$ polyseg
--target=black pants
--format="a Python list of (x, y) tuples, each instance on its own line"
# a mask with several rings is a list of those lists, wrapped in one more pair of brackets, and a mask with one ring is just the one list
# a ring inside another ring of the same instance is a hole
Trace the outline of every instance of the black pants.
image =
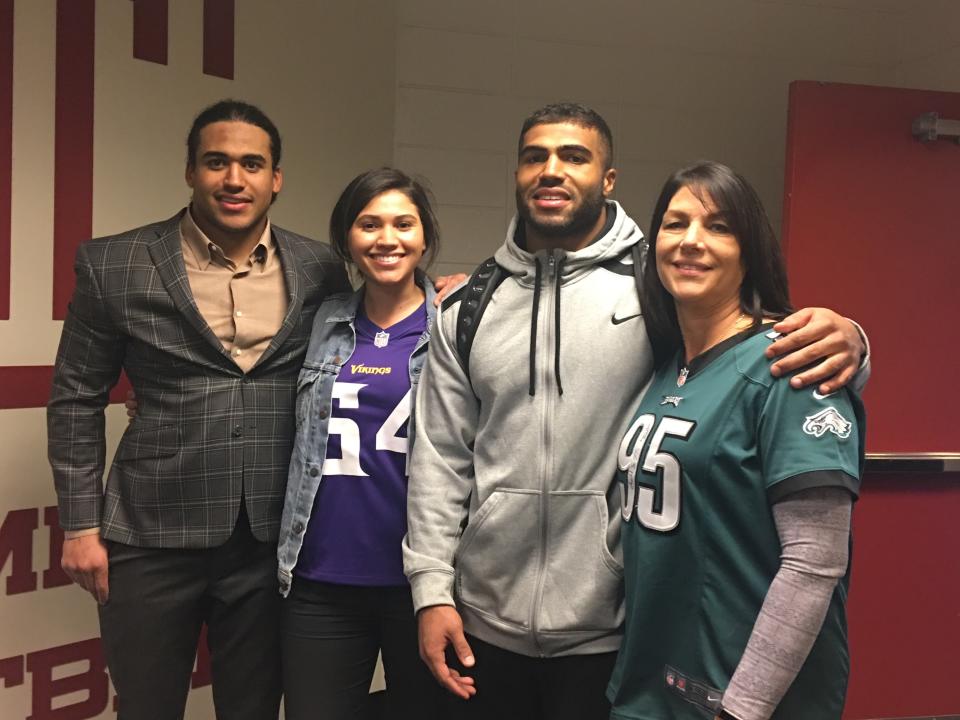
[(474, 668), (466, 669), (453, 664), (462, 673), (474, 677), (478, 693), (468, 700), (455, 699), (450, 717), (463, 720), (608, 720), (611, 708), (604, 694), (617, 656), (616, 652), (546, 658), (530, 657), (507, 651), (484, 642), (472, 636), (467, 637), (476, 661)]
[(287, 720), (315, 719), (338, 720), (370, 717), (368, 694), (379, 650), (382, 655), (386, 685), (383, 718), (395, 719), (426, 720), (447, 717), (442, 711), (444, 693), (419, 657), (416, 622), (409, 587), (368, 587), (327, 584), (295, 577), (290, 595), (282, 604), (282, 657), (285, 713)]
[(279, 616), (275, 544), (258, 542), (252, 535), (243, 513), (231, 538), (221, 547), (199, 550), (141, 548), (117, 543), (109, 544), (109, 602), (100, 608), (101, 632), (108, 668), (119, 697), (119, 720), (175, 720), (183, 717), (201, 626), (207, 623), (214, 702), (217, 717), (226, 720), (274, 720), (278, 717), (280, 697)]

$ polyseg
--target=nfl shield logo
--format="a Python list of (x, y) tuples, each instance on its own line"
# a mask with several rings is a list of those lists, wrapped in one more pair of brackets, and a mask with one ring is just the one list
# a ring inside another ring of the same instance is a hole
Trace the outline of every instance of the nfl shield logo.
[(375, 335), (374, 339), (374, 343), (375, 347), (379, 348), (383, 348), (388, 345), (389, 337), (389, 333), (382, 331), (378, 331)]

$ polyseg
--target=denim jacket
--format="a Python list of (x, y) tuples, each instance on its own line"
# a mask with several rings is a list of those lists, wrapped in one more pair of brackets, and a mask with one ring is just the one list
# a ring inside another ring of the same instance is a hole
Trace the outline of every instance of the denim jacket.
[[(349, 363), (356, 344), (355, 319), (363, 294), (362, 288), (352, 293), (334, 295), (325, 300), (316, 313), (306, 357), (297, 382), (296, 417), (296, 435), (290, 463), (278, 545), (278, 576), (282, 596), (288, 595), (292, 582), (292, 572), (297, 560), (322, 476), (328, 437), (328, 428), (333, 387), (342, 368)], [(408, 425), (408, 448), (412, 448), (414, 437), (414, 401), (436, 311), (434, 300), (436, 294), (430, 279), (418, 271), (417, 281), (426, 294), (427, 328), (417, 343), (408, 363), (411, 388), (411, 413)]]

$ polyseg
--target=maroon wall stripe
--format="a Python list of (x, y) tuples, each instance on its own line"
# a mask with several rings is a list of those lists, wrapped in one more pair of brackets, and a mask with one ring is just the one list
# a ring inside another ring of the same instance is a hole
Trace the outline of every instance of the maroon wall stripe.
[(92, 234), (93, 170), (94, 74), (95, 0), (57, 0), (55, 102), (53, 318), (63, 319), (74, 287), (73, 261), (77, 246)]
[(10, 319), (11, 249), (11, 206), (12, 184), (12, 114), (13, 92), (13, 10), (14, 0), (0, 0), (0, 320)]
[[(53, 376), (53, 366), (0, 366), (0, 387), (4, 388), (0, 396), (0, 410), (11, 409), (44, 407), (48, 402)], [(122, 403), (130, 386), (126, 374), (121, 374), (120, 380), (110, 393), (110, 403)]]
[(228, 79), (234, 79), (234, 0), (204, 0), (203, 25), (203, 73)]
[(133, 57), (139, 59), (165, 65), (168, 61), (168, 0), (135, 0), (133, 18)]

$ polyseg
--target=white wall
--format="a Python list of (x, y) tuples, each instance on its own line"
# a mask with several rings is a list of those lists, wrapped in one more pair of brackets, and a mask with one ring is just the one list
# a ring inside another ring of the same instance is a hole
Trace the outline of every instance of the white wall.
[(642, 226), (647, 226), (656, 194), (668, 174), (685, 163), (704, 157), (728, 163), (743, 172), (756, 186), (777, 229), (781, 218), (788, 84), (795, 79), (947, 89), (960, 89), (960, 4), (954, 0), (915, 3), (904, 0), (663, 0), (636, 2), (621, 0), (488, 0), (401, 0), (399, 7), (395, 160), (401, 167), (423, 173), (433, 181), (445, 236), (439, 270), (467, 269), (492, 253), (501, 240), (514, 207), (512, 174), (519, 128), (525, 115), (546, 102), (571, 99), (593, 105), (613, 127), (618, 170), (617, 197)]

